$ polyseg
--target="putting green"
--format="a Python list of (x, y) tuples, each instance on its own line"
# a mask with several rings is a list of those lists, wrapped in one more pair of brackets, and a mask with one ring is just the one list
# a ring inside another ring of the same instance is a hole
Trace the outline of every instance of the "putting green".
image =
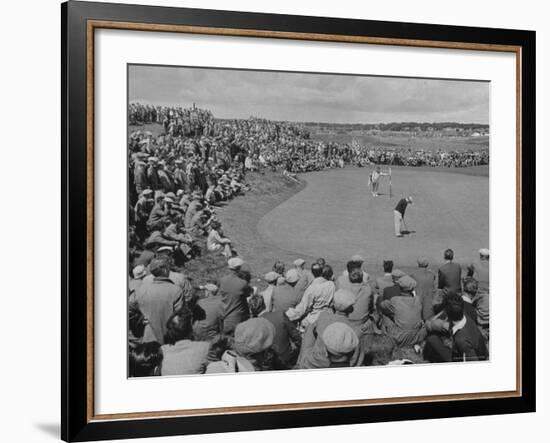
[[(413, 168), (392, 168), (393, 198), (388, 195), (387, 177), (383, 177), (380, 192), (387, 193), (378, 197), (372, 196), (368, 187), (369, 168), (356, 169), (350, 168), (307, 173), (299, 176), (307, 182), (307, 187), (266, 214), (258, 223), (258, 230), (264, 241), (292, 253), (324, 257), (329, 260), (344, 261), (357, 252), (365, 257), (368, 264), (379, 265), (384, 258), (391, 258), (399, 266), (415, 266), (418, 255), (426, 256), (432, 265), (442, 263), (445, 248), (453, 248), (457, 262), (468, 263), (477, 256), (479, 248), (489, 247), (489, 177), (463, 175), (459, 173), (432, 171)], [(393, 228), (393, 210), (399, 199), (410, 194), (415, 202), (407, 208), (405, 220), (410, 231), (416, 231), (402, 238), (395, 238)]]

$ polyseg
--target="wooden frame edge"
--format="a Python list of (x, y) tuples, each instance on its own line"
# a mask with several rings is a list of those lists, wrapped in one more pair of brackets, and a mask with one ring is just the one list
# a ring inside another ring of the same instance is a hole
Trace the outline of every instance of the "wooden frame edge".
[(247, 413), (291, 411), (382, 405), (402, 404), (491, 399), (521, 397), (523, 393), (522, 384), (522, 343), (520, 334), (516, 334), (516, 390), (484, 393), (457, 394), (361, 400), (348, 400), (214, 408), (189, 409), (168, 411), (104, 414), (94, 414), (94, 296), (94, 108), (94, 43), (95, 29), (110, 29), (246, 37), (368, 44), (378, 45), (502, 52), (514, 53), (516, 57), (516, 272), (516, 325), (518, 332), (522, 332), (522, 192), (522, 55), (522, 46), (494, 44), (376, 37), (260, 30), (200, 26), (153, 24), (133, 22), (88, 19), (86, 23), (87, 45), (86, 89), (87, 93), (87, 141), (86, 145), (87, 159), (87, 222), (87, 396), (86, 400), (87, 422), (92, 423), (128, 419), (148, 419), (164, 417), (184, 417)]

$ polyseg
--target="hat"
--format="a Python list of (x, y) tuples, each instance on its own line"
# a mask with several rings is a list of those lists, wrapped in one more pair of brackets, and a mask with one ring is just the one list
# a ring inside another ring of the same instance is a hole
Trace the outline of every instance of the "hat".
[(400, 277), (397, 283), (399, 285), (401, 289), (408, 291), (412, 291), (416, 286), (416, 282), (413, 278), (406, 275), (401, 277)]
[(430, 264), (429, 263), (427, 258), (422, 256), (423, 257), (418, 257), (417, 262), (419, 267), (426, 267)]
[(359, 262), (363, 263), (365, 261), (363, 257), (357, 254), (356, 254), (351, 257), (350, 261)]
[(297, 270), (295, 269), (291, 269), (286, 272), (285, 279), (288, 283), (293, 283), (297, 282), (300, 278), (300, 276)]
[(334, 297), (334, 310), (341, 312), (345, 311), (351, 306), (355, 303), (356, 299), (354, 294), (350, 291), (345, 289), (340, 289), (335, 292)]
[(208, 291), (213, 293), (217, 292), (218, 288), (215, 284), (211, 283), (207, 283), (207, 284), (203, 286), (204, 289)]
[(153, 191), (150, 189), (146, 189), (142, 191), (142, 195), (146, 196), (149, 195), (153, 194)]
[(275, 334), (275, 328), (271, 322), (264, 318), (252, 318), (241, 323), (236, 326), (234, 337), (234, 349), (240, 354), (254, 354), (262, 351), (268, 348), (272, 345)]
[(228, 265), (230, 269), (237, 269), (241, 267), (244, 263), (244, 261), (239, 257), (233, 257), (228, 260)]
[(134, 279), (139, 279), (143, 278), (146, 274), (146, 269), (144, 265), (137, 265), (133, 270), (133, 275)]
[(163, 198), (164, 198), (164, 194), (163, 191), (159, 190), (156, 190), (154, 196), (155, 194), (155, 200), (162, 197)]
[(264, 279), (269, 283), (275, 282), (280, 276), (280, 275), (273, 271), (269, 271), (265, 276)]
[(168, 252), (172, 253), (173, 251), (173, 247), (171, 246), (162, 246), (156, 250), (157, 253)]
[(165, 196), (165, 201), (169, 203), (174, 203), (174, 200), (171, 198), (167, 196), (166, 198)]
[(296, 266), (301, 266), (305, 264), (305, 260), (304, 260), (300, 258), (297, 259), (292, 263)]
[(166, 197), (168, 197), (174, 199), (176, 198), (176, 194), (175, 196), (174, 192), (168, 192), (167, 194), (166, 192)]
[(407, 199), (408, 202), (412, 204), (413, 202), (412, 196), (408, 196)]
[(392, 274), (391, 274), (393, 279), (397, 280), (402, 277), (407, 275), (406, 274), (406, 273), (398, 269), (393, 269)]
[(486, 248), (483, 248), (479, 250), (479, 252), (480, 256), (489, 257), (490, 254), (490, 250)]
[(326, 328), (322, 334), (322, 339), (328, 351), (334, 354), (347, 354), (355, 350), (359, 343), (358, 337), (351, 327), (341, 322), (335, 322), (326, 327)]

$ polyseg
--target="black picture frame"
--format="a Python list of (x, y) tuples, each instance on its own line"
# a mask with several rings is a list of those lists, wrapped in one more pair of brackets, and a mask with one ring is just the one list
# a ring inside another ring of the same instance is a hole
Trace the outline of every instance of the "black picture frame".
[[(61, 438), (66, 441), (82, 441), (146, 437), (347, 424), (530, 412), (535, 411), (535, 256), (536, 252), (535, 229), (535, 31), (496, 29), (299, 16), (70, 1), (61, 5), (62, 139), (62, 275), (62, 384)], [(87, 106), (87, 24), (88, 20), (97, 20), (251, 30), (354, 36), (422, 41), (479, 43), (489, 45), (509, 45), (519, 47), (521, 52), (521, 140), (520, 144), (521, 184), (521, 292), (527, 295), (522, 298), (520, 342), (521, 356), (521, 395), (511, 397), (326, 408), (173, 417), (113, 420), (92, 420), (89, 415), (88, 380), (89, 372), (88, 347), (93, 328), (88, 322), (88, 278), (90, 254), (88, 224), (91, 215), (87, 202), (90, 180), (87, 156), (87, 119), (89, 112)]]

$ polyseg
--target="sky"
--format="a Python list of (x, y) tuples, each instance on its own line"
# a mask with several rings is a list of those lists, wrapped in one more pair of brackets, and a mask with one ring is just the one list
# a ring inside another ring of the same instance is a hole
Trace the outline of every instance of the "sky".
[(129, 101), (159, 105), (171, 105), (187, 107), (195, 103), (197, 107), (209, 109), (216, 118), (247, 118), (252, 116), (276, 120), (304, 122), (353, 123), (374, 123), (411, 121), (420, 122), (436, 122), (489, 123), (489, 82), (410, 78), (260, 71), (181, 67), (131, 65), (129, 69)]

